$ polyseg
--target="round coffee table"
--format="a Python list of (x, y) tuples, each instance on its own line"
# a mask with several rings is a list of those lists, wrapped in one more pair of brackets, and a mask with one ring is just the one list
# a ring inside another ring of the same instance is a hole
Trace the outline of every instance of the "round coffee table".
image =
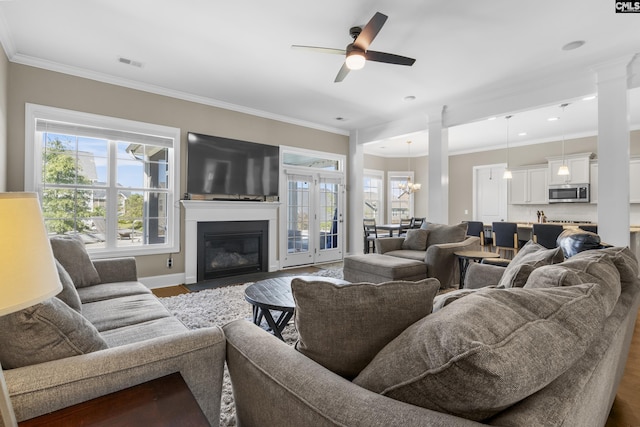
[[(319, 280), (336, 284), (348, 284), (349, 282), (344, 280), (318, 276), (287, 276), (272, 278), (258, 281), (245, 289), (245, 300), (252, 304), (253, 318), (253, 323), (257, 325), (261, 324), (263, 316), (274, 335), (283, 341), (281, 333), (290, 320), (294, 313), (295, 307), (295, 303), (292, 295), (291, 284), (292, 279), (297, 278), (307, 281), (317, 281)], [(271, 311), (279, 312), (275, 320)]]
[(498, 258), (501, 256), (498, 254), (493, 252), (483, 251), (455, 251), (454, 255), (458, 256), (460, 268), (460, 282), (459, 287), (461, 290), (464, 286), (464, 281), (469, 264), (471, 261), (475, 262), (479, 262), (484, 259), (493, 258)]

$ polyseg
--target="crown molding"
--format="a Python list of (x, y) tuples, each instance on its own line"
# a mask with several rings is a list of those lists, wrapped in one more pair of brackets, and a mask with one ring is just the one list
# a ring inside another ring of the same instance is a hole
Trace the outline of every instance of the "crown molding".
[[(15, 63), (96, 81), (159, 95), (223, 109), (290, 124), (336, 134), (348, 136), (349, 131), (289, 117), (209, 98), (170, 89), (154, 85), (117, 77), (93, 71), (61, 64), (56, 62), (44, 60), (20, 54), (8, 55), (9, 61)], [(0, 39), (5, 39), (1, 33)]]

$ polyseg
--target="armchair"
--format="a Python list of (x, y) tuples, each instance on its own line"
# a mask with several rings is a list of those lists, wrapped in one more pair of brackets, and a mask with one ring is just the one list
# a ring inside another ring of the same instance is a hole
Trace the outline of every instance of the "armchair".
[[(376, 247), (379, 254), (414, 260), (424, 261), (427, 266), (427, 278), (437, 278), (440, 282), (442, 288), (458, 287), (460, 275), (457, 259), (454, 252), (465, 250), (481, 250), (480, 238), (476, 236), (466, 236), (467, 224), (463, 223), (451, 226), (431, 223), (424, 223), (422, 230), (428, 231), (426, 249), (412, 249), (405, 244), (405, 237), (394, 237), (377, 239)], [(420, 230), (409, 230), (408, 236), (412, 232), (416, 232)]]

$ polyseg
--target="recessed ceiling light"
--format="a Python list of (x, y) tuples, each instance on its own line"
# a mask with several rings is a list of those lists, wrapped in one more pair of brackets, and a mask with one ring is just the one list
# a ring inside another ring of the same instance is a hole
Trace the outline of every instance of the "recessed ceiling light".
[(559, 119), (559, 117), (551, 117), (546, 120), (550, 121), (558, 121)]
[(584, 45), (585, 43), (585, 41), (581, 40), (576, 40), (578, 41), (573, 41), (564, 45), (562, 48), (562, 50), (567, 51), (573, 50), (578, 48)]
[(497, 119), (497, 117), (493, 116), (495, 117), (491, 117), (486, 120), (492, 121)]
[(525, 136), (528, 134), (525, 132), (522, 132), (518, 133), (518, 136)]
[(336, 117), (335, 120), (339, 121), (343, 121), (346, 119), (342, 117)]
[(405, 102), (406, 101), (414, 101), (416, 98), (416, 96), (410, 95), (411, 96), (406, 96), (403, 98)]
[(596, 95), (590, 95), (592, 96), (587, 96), (581, 99), (584, 101), (588, 101), (596, 99)]

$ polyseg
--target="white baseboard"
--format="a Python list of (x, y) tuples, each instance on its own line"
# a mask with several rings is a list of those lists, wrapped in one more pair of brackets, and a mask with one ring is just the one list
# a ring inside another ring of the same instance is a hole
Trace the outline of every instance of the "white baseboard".
[(185, 273), (177, 273), (179, 274), (164, 275), (158, 276), (154, 276), (139, 278), (139, 281), (149, 288), (149, 289), (153, 289), (167, 287), (180, 285), (185, 283)]

